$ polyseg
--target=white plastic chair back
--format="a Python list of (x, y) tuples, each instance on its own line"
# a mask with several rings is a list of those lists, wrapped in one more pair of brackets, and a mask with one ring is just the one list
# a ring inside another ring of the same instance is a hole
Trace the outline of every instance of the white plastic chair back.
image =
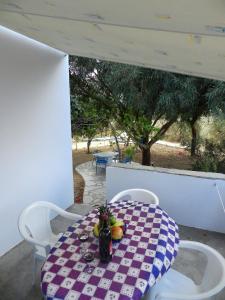
[(37, 242), (37, 243), (33, 242), (36, 252), (40, 256), (47, 256), (47, 250), (42, 246), (38, 245), (39, 241), (41, 245), (43, 242), (47, 245), (49, 245), (50, 241), (54, 235), (51, 228), (50, 219), (51, 204), (43, 202), (37, 202), (32, 204), (23, 211), (19, 218), (19, 230), (24, 239), (30, 242), (30, 238)]
[(110, 203), (112, 203), (119, 200), (131, 200), (141, 202), (147, 204), (154, 204), (159, 205), (159, 198), (152, 192), (148, 190), (142, 189), (129, 189), (121, 192), (114, 196)]
[[(204, 244), (196, 242), (186, 241), (181, 241), (180, 246), (182, 248), (189, 249), (193, 249), (201, 252), (205, 255), (207, 259), (207, 263), (202, 280), (201, 284), (198, 287), (199, 293), (203, 294), (207, 293), (206, 294), (204, 299), (210, 298), (220, 292), (221, 289), (225, 287), (225, 259), (214, 249)], [(203, 298), (198, 298), (201, 299)]]
[(43, 201), (39, 201), (32, 204), (23, 210), (23, 211), (19, 217), (18, 224), (19, 230), (21, 234), (26, 241), (30, 243), (34, 246), (34, 257), (33, 280), (33, 285), (35, 281), (36, 269), (36, 263), (37, 259), (42, 259), (46, 258), (49, 252), (51, 247), (55, 244), (62, 234), (60, 232), (57, 236), (52, 232), (50, 220), (52, 211), (56, 214), (75, 222), (81, 219), (83, 217), (77, 214), (68, 212), (64, 210), (52, 203)]
[(37, 240), (43, 241), (44, 240), (49, 240), (49, 238), (52, 234), (52, 232), (50, 224), (50, 210), (48, 207), (33, 205), (24, 210), (20, 217), (19, 224), (19, 228), (21, 233), (24, 238), (31, 237)]

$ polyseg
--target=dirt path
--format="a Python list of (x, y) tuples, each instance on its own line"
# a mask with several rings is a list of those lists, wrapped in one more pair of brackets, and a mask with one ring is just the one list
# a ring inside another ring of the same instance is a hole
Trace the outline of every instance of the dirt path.
[[(193, 161), (187, 151), (183, 149), (165, 146), (159, 144), (155, 144), (152, 148), (152, 160), (155, 167), (173, 168), (190, 170), (192, 166)], [(92, 160), (92, 154), (88, 154), (83, 150), (73, 150), (73, 161), (74, 179), (74, 183), (76, 194), (75, 202), (80, 203), (82, 202), (84, 188), (85, 184), (83, 179), (81, 175), (74, 170), (76, 166), (85, 162)], [(135, 157), (134, 161), (141, 163), (141, 152), (138, 152)], [(102, 148), (102, 152), (110, 149), (109, 148)]]

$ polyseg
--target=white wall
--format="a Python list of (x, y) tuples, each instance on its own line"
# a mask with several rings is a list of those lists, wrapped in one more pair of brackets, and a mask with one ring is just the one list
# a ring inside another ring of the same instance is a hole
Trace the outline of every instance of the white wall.
[[(169, 215), (175, 219), (178, 224), (215, 231), (221, 232), (225, 233), (225, 215), (214, 184), (216, 181), (225, 204), (225, 180), (212, 178), (204, 178), (193, 176), (178, 175), (159, 171), (153, 171), (154, 168), (149, 168), (149, 170), (144, 170), (132, 168), (108, 167), (107, 170), (106, 184), (107, 192), (107, 200), (111, 199), (114, 195), (123, 190), (131, 188), (142, 188), (150, 190), (157, 194), (160, 200), (160, 205)], [(195, 175), (197, 172), (193, 172)]]
[(22, 240), (17, 228), (17, 221), (21, 210), (32, 202), (40, 200), (53, 202), (64, 208), (72, 204), (73, 200), (72, 167), (70, 123), (70, 112), (68, 66), (68, 58), (64, 53), (60, 52), (10, 31), (0, 27), (0, 229), (0, 256)]

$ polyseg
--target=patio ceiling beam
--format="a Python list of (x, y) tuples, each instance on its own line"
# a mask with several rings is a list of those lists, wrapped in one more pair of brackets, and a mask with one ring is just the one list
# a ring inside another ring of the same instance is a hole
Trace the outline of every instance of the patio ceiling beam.
[(112, 1), (98, 0), (69, 0), (65, 1), (57, 0), (29, 0), (3, 0), (0, 4), (0, 10), (25, 14), (35, 15), (72, 20), (82, 21), (94, 23), (107, 24), (149, 29), (191, 33), (211, 35), (213, 34), (217, 35), (219, 34), (224, 35), (224, 10), (225, 2), (220, 0), (171, 0), (166, 2), (162, 0), (144, 0), (140, 1), (132, 0), (126, 0), (122, 1), (116, 0)]
[(0, 4), (0, 24), (53, 47), (70, 54), (90, 57), (132, 64), (164, 70), (210, 78), (225, 80), (225, 1), (219, 0), (172, 0), (168, 1), (156, 0), (144, 0), (140, 1), (128, 0), (121, 1), (89, 0), (69, 0), (65, 1), (57, 0), (43, 0), (39, 1), (31, 0), (3, 0)]

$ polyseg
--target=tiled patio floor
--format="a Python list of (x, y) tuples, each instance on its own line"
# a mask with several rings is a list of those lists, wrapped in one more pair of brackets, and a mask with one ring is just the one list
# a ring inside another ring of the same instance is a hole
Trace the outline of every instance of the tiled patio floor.
[[(40, 273), (41, 263), (39, 263), (39, 269), (36, 281), (35, 286), (32, 286), (32, 248), (28, 243), (23, 242), (5, 255), (0, 258), (0, 300), (38, 300), (42, 299), (40, 288)], [(86, 182), (84, 197), (84, 204), (76, 204), (71, 207), (70, 211), (84, 215), (93, 208), (90, 206), (95, 206), (105, 202), (105, 182), (104, 169), (96, 176), (94, 168), (91, 163), (86, 163), (79, 166), (79, 169)], [(225, 258), (225, 235), (183, 226), (179, 226), (181, 239), (195, 240), (209, 245), (217, 249)], [(178, 269), (193, 279), (196, 283), (200, 283), (200, 279), (205, 267), (205, 259), (200, 255), (187, 254), (181, 250), (174, 264), (174, 268)], [(52, 223), (55, 232), (64, 231), (69, 224), (59, 216)], [(221, 292), (214, 300), (225, 300), (225, 291)], [(192, 271), (194, 271), (192, 276), (191, 277)]]

